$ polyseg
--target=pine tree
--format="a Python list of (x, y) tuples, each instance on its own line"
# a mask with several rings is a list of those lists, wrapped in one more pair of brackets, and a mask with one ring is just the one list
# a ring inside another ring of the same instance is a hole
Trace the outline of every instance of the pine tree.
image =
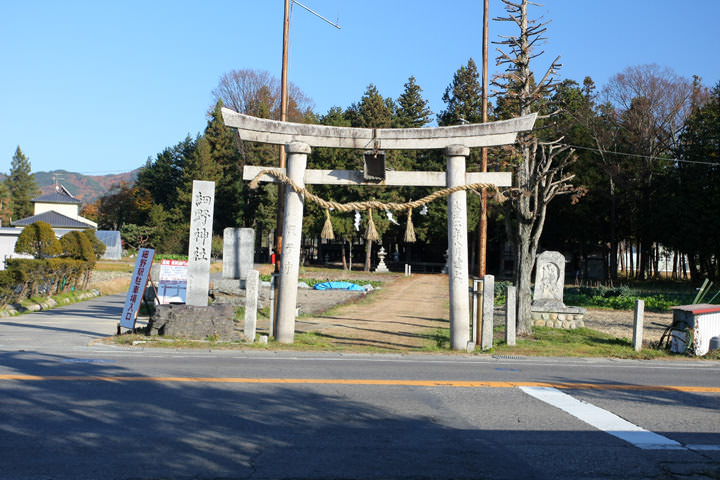
[(389, 128), (392, 126), (394, 103), (391, 98), (384, 99), (374, 84), (369, 84), (358, 105), (354, 104), (349, 108), (347, 113), (353, 127), (376, 128)]
[(31, 200), (38, 195), (40, 191), (31, 172), (31, 168), (30, 161), (18, 146), (16, 151), (12, 159), (10, 172), (6, 182), (10, 194), (12, 211), (15, 219), (21, 219), (33, 215), (33, 206)]
[(404, 128), (419, 128), (428, 124), (432, 113), (428, 107), (428, 101), (422, 97), (422, 88), (417, 84), (414, 76), (411, 76), (405, 84), (403, 93), (398, 97), (397, 102), (398, 107), (396, 113), (395, 127)]
[(242, 167), (239, 154), (230, 129), (226, 127), (223, 121), (221, 111), (223, 104), (222, 100), (218, 100), (204, 133), (203, 137), (209, 146), (209, 160), (214, 167), (218, 169), (218, 180), (216, 180), (214, 232), (221, 232), (226, 227), (235, 227), (241, 222), (242, 216), (244, 186), (242, 180)]
[(474, 60), (470, 57), (467, 66), (463, 66), (454, 74), (452, 84), (446, 88), (442, 98), (443, 102), (447, 105), (447, 109), (441, 112), (438, 116), (438, 124), (442, 126), (459, 125), (465, 123), (478, 123), (482, 122), (482, 88), (479, 82), (479, 74)]
[(9, 226), (12, 216), (12, 211), (11, 196), (6, 181), (2, 181), (4, 182), (0, 182), (0, 226)]
[(190, 156), (183, 171), (183, 179), (177, 191), (177, 209), (182, 212), (181, 217), (185, 219), (189, 219), (192, 197), (193, 181), (198, 180), (215, 182), (215, 214), (213, 224), (217, 223), (216, 219), (219, 212), (218, 205), (218, 192), (223, 181), (222, 168), (214, 159), (212, 155), (210, 143), (207, 137), (205, 136), (199, 138), (196, 144), (196, 148)]

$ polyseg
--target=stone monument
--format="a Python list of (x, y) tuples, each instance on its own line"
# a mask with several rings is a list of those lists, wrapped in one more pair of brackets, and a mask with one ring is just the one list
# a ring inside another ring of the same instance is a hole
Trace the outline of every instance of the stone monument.
[(230, 340), (233, 335), (233, 309), (231, 305), (208, 305), (214, 199), (215, 182), (194, 180), (193, 182), (186, 296), (186, 305), (158, 305), (148, 323), (150, 334), (193, 339), (201, 339), (210, 338), (218, 340)]
[(203, 306), (208, 306), (208, 298), (211, 252), (212, 232), (214, 205), (215, 182), (194, 180), (193, 184), (188, 263), (188, 274), (186, 298), (186, 305)]
[(584, 326), (583, 317), (586, 310), (580, 307), (567, 307), (563, 301), (563, 292), (565, 276), (565, 258), (562, 253), (554, 251), (544, 251), (536, 257), (536, 271), (533, 301), (531, 308), (531, 314), (534, 325), (561, 328), (576, 328)]
[(223, 234), (223, 278), (245, 280), (248, 274), (254, 267), (255, 230), (251, 228), (225, 228)]

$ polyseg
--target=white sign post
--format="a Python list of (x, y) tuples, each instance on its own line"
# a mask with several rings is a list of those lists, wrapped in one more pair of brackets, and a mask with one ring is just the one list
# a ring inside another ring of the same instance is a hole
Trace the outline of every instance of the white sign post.
[(154, 249), (141, 248), (139, 251), (127, 296), (120, 323), (121, 327), (127, 328), (131, 330), (135, 328), (135, 320), (144, 294), (154, 257)]
[(188, 261), (184, 260), (175, 260), (163, 259), (161, 262), (158, 284), (158, 299), (160, 304), (181, 303), (186, 303), (186, 295), (188, 272)]

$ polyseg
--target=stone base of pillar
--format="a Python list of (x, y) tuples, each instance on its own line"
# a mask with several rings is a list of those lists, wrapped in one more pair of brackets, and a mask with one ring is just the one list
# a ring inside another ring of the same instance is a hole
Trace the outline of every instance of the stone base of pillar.
[(150, 335), (160, 335), (169, 337), (202, 340), (210, 338), (227, 341), (232, 339), (234, 327), (233, 318), (234, 310), (231, 304), (214, 304), (207, 306), (179, 305), (158, 305), (148, 324), (148, 331)]

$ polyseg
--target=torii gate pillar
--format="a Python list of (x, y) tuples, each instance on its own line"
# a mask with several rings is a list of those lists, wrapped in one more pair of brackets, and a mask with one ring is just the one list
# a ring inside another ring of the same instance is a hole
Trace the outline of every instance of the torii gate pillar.
[[(453, 350), (465, 350), (470, 340), (469, 325), (468, 282), (469, 282), (467, 232), (467, 213), (466, 190), (451, 193), (448, 197), (448, 248), (450, 319), (450, 345)], [(450, 145), (445, 150), (447, 165), (447, 187), (465, 185), (466, 158), (469, 154), (469, 148), (462, 145)]]
[[(283, 246), (280, 263), (280, 277), (276, 332), (276, 340), (280, 343), (293, 343), (294, 339), (298, 278), (299, 268), (304, 200), (303, 196), (288, 187), (285, 191), (285, 205), (283, 223)], [(299, 186), (304, 188), (304, 178), (307, 161), (307, 155), (312, 151), (308, 144), (300, 142), (293, 142), (284, 146), (287, 156), (287, 176)]]

